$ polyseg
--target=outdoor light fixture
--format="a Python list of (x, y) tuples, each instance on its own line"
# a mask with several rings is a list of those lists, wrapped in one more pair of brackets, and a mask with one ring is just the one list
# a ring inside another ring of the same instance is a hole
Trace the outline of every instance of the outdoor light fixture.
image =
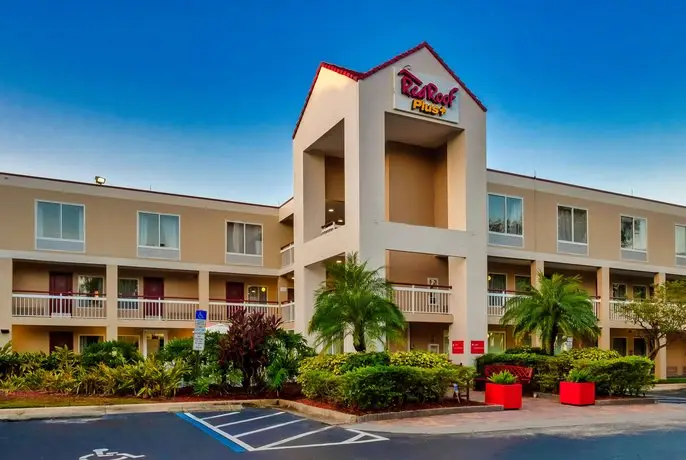
[(338, 223), (343, 223), (343, 219), (338, 219)]
[(106, 182), (106, 178), (101, 176), (95, 176), (95, 183), (99, 185), (104, 185)]
[(333, 208), (329, 208), (328, 211), (329, 212), (331, 213), (335, 211), (334, 210)]
[(2, 329), (1, 328), (0, 333), (5, 334), (9, 334), (10, 332), (10, 330), (8, 329)]

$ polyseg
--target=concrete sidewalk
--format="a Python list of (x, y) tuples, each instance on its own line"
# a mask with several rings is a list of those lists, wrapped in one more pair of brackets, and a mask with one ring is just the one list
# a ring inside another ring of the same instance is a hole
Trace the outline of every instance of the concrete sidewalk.
[(521, 410), (466, 414), (459, 414), (410, 419), (373, 422), (351, 425), (350, 428), (366, 431), (411, 434), (463, 434), (523, 431), (530, 432), (565, 432), (576, 431), (599, 430), (603, 427), (624, 426), (646, 427), (657, 426), (686, 426), (686, 406), (674, 404), (658, 404), (627, 406), (600, 406), (578, 407), (562, 405), (555, 401), (544, 399), (525, 398)]

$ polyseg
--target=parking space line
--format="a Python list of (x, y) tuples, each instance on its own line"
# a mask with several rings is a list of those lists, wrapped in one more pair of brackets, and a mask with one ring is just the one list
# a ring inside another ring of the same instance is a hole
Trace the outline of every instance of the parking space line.
[(357, 435), (347, 440), (343, 441), (344, 444), (351, 443), (353, 443), (358, 440), (366, 436), (366, 434), (357, 434)]
[(287, 443), (307, 436), (325, 431), (329, 429), (333, 428), (333, 425), (328, 425), (328, 426), (300, 434), (284, 439), (262, 446), (256, 449), (257, 450), (267, 449)]
[(219, 425), (216, 425), (216, 428), (222, 428), (228, 426), (245, 423), (253, 421), (262, 419), (276, 416), (286, 414), (283, 412), (277, 412), (275, 413), (263, 416), (232, 422)]
[[(303, 445), (280, 446), (272, 447), (262, 447), (254, 449), (255, 451), (270, 450), (292, 449), (301, 448), (321, 447), (330, 446), (340, 446), (346, 443), (343, 442), (330, 442), (326, 443), (322, 443)], [(374, 438), (372, 439), (359, 440), (353, 443), (358, 444), (376, 442), (387, 440), (389, 440), (385, 438), (379, 439)]]
[(218, 429), (214, 426), (189, 413), (177, 413), (177, 416), (189, 422), (197, 427), (231, 449), (236, 452), (252, 451), (256, 450), (253, 447), (234, 437)]
[(218, 415), (211, 416), (202, 418), (202, 420), (209, 420), (224, 417), (237, 414), (241, 412), (228, 412), (230, 413), (226, 413)]
[[(347, 431), (358, 433), (358, 435), (368, 436), (380, 441), (387, 441), (390, 439), (381, 436), (365, 432), (350, 428), (348, 428)], [(347, 442), (351, 442), (353, 441), (349, 441)]]
[(299, 419), (279, 424), (273, 425), (263, 428), (258, 429), (243, 433), (232, 435), (236, 438), (239, 438), (245, 436), (273, 429), (300, 422), (304, 421), (306, 419)]

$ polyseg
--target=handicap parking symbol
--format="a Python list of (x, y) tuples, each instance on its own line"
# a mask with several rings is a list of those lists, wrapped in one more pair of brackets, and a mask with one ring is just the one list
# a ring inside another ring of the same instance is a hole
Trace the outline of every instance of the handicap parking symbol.
[(84, 455), (78, 458), (81, 460), (88, 460), (92, 459), (105, 458), (111, 460), (119, 460), (136, 459), (140, 459), (145, 458), (145, 455), (134, 455), (126, 453), (117, 452), (104, 448), (94, 449), (93, 453)]

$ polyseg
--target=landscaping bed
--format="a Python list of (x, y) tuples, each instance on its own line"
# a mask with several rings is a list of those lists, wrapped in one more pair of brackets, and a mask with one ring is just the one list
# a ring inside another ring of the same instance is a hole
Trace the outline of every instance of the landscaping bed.
[(446, 399), (442, 401), (438, 401), (423, 403), (407, 403), (401, 406), (394, 406), (385, 408), (367, 409), (363, 409), (348, 407), (343, 405), (328, 403), (324, 401), (305, 398), (300, 398), (293, 401), (323, 409), (335, 411), (358, 416), (394, 412), (414, 411), (419, 410), (447, 408), (481, 406), (485, 406), (484, 402), (468, 401), (464, 400), (460, 402), (455, 399)]

